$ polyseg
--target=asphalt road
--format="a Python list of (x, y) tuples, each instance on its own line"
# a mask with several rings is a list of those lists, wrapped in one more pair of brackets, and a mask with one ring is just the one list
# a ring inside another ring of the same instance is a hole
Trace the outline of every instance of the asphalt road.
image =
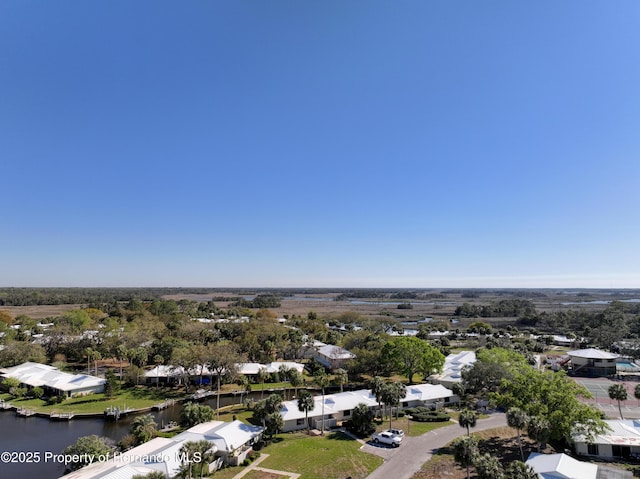
[[(420, 470), (422, 465), (429, 460), (436, 451), (456, 438), (465, 435), (466, 431), (457, 424), (449, 426), (434, 430), (421, 436), (404, 438), (403, 443), (399, 448), (386, 450), (390, 452), (385, 455), (385, 462), (366, 478), (368, 479), (410, 479), (416, 472)], [(481, 431), (507, 425), (505, 413), (493, 413), (489, 418), (478, 420), (477, 425), (471, 432)], [(376, 446), (366, 445), (362, 449)]]

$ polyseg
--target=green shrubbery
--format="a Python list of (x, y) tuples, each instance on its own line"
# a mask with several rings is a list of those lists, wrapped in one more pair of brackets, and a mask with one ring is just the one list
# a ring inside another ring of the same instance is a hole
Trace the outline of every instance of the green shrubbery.
[(406, 414), (411, 416), (413, 421), (422, 422), (445, 422), (450, 420), (450, 416), (448, 414), (436, 411), (433, 411), (426, 407), (418, 407), (414, 408), (410, 408), (405, 410)]

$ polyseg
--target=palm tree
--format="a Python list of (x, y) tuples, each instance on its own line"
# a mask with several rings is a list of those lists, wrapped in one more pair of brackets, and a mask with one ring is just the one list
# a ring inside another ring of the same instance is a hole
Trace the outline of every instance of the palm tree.
[(192, 471), (195, 453), (197, 449), (196, 441), (189, 441), (184, 443), (181, 447), (179, 451), (180, 456), (182, 460), (182, 468), (184, 473), (188, 473), (188, 478), (193, 479)]
[(481, 455), (476, 457), (474, 461), (478, 479), (505, 479), (505, 474), (499, 459), (498, 458), (487, 453)]
[(453, 393), (459, 398), (459, 405), (464, 404), (465, 404), (465, 398), (466, 392), (464, 384), (460, 382), (461, 383), (454, 383), (451, 388)]
[(329, 384), (330, 381), (328, 376), (323, 372), (316, 376), (315, 379), (316, 384), (321, 388), (322, 392), (322, 412), (321, 435), (324, 435), (324, 430), (325, 416), (324, 412), (325, 404), (325, 389)]
[(618, 406), (621, 420), (623, 419), (621, 408), (621, 401), (626, 401), (628, 397), (628, 394), (625, 386), (619, 383), (611, 385), (608, 389), (608, 394), (611, 399), (617, 401)]
[(139, 416), (133, 421), (130, 432), (135, 437), (138, 444), (146, 442), (153, 438), (157, 432), (157, 425), (154, 420), (153, 416), (150, 413), (145, 415)]
[(470, 479), (470, 466), (474, 464), (475, 459), (479, 453), (478, 448), (478, 442), (476, 438), (471, 436), (467, 436), (456, 439), (451, 445), (454, 455), (455, 461), (465, 468), (466, 466), (467, 479)]
[(262, 367), (258, 369), (257, 378), (261, 383), (262, 385), (261, 397), (261, 401), (264, 397), (264, 384), (266, 380), (269, 376), (269, 374), (266, 368)]
[(507, 474), (510, 479), (539, 479), (538, 473), (525, 463), (521, 461), (513, 461), (507, 469)]
[(524, 457), (521, 439), (521, 431), (526, 429), (528, 421), (528, 416), (525, 411), (517, 407), (512, 407), (507, 411), (506, 416), (507, 422), (509, 426), (517, 430), (517, 438), (521, 456), (521, 460), (524, 461)]
[(251, 390), (249, 384), (248, 378), (244, 375), (240, 374), (237, 379), (236, 384), (241, 387), (240, 388), (240, 400), (239, 404), (242, 404), (243, 400), (243, 396), (246, 392), (250, 392)]
[[(154, 356), (153, 361), (157, 368), (162, 364), (164, 363), (164, 359), (162, 355), (158, 354)], [(160, 387), (159, 386), (159, 379), (160, 375), (158, 369), (158, 373), (156, 379), (156, 388)]]
[(297, 389), (304, 384), (304, 379), (301, 373), (294, 369), (290, 372), (290, 383), (294, 388), (294, 397), (297, 397)]
[(378, 403), (378, 411), (381, 411), (382, 396), (382, 392), (386, 384), (382, 378), (378, 376), (373, 378), (371, 385), (371, 390), (372, 394), (376, 399)]
[(305, 421), (307, 425), (308, 434), (310, 434), (310, 425), (308, 419), (308, 412), (314, 409), (315, 405), (314, 397), (310, 392), (305, 389), (303, 389), (297, 399), (297, 406), (299, 411), (305, 413)]
[(527, 433), (529, 437), (538, 443), (538, 452), (540, 452), (543, 446), (546, 444), (550, 437), (551, 431), (551, 425), (548, 420), (540, 416), (534, 416), (529, 419), (527, 429)]
[(468, 409), (465, 409), (460, 412), (459, 419), (459, 425), (467, 430), (467, 436), (470, 436), (470, 429), (476, 426), (478, 416), (476, 412)]
[(336, 379), (340, 386), (340, 391), (342, 392), (344, 391), (343, 386), (344, 388), (344, 384), (348, 382), (348, 372), (344, 369), (340, 368), (336, 370), (335, 371), (335, 375)]
[(84, 355), (87, 359), (87, 373), (89, 376), (91, 372), (90, 369), (90, 362), (94, 354), (94, 350), (92, 348), (88, 347), (84, 349)]
[(120, 372), (120, 379), (122, 382), (123, 378), (123, 367), (122, 363), (124, 358), (126, 357), (126, 353), (127, 349), (125, 345), (123, 344), (119, 344), (116, 349), (117, 356), (118, 356)]
[(401, 400), (405, 397), (406, 393), (406, 387), (403, 383), (397, 382), (384, 384), (385, 386), (382, 391), (382, 401), (385, 405), (385, 407), (389, 407), (389, 416), (390, 424), (389, 428), (391, 429), (392, 425), (393, 411), (393, 406), (399, 406)]
[(638, 384), (635, 386), (634, 393), (634, 397), (639, 400), (640, 400), (640, 384)]

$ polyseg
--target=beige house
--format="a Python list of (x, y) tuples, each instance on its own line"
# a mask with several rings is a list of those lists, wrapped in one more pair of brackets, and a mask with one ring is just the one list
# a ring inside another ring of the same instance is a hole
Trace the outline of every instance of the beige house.
[(611, 376), (616, 374), (616, 360), (619, 355), (592, 348), (570, 351), (567, 353), (570, 358), (571, 364), (571, 374), (579, 376), (596, 377)]

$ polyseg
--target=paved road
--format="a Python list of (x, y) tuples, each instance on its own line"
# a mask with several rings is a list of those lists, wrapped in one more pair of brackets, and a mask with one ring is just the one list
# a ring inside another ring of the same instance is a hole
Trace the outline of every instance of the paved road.
[[(405, 437), (402, 446), (394, 450), (381, 466), (376, 469), (367, 479), (409, 479), (419, 470), (424, 463), (428, 461), (437, 450), (461, 435), (465, 434), (465, 430), (457, 424), (449, 426), (437, 429), (418, 437)], [(488, 418), (479, 420), (476, 427), (471, 430), (474, 432), (507, 425), (505, 414), (501, 413), (494, 413)], [(362, 446), (364, 448), (373, 446)]]

